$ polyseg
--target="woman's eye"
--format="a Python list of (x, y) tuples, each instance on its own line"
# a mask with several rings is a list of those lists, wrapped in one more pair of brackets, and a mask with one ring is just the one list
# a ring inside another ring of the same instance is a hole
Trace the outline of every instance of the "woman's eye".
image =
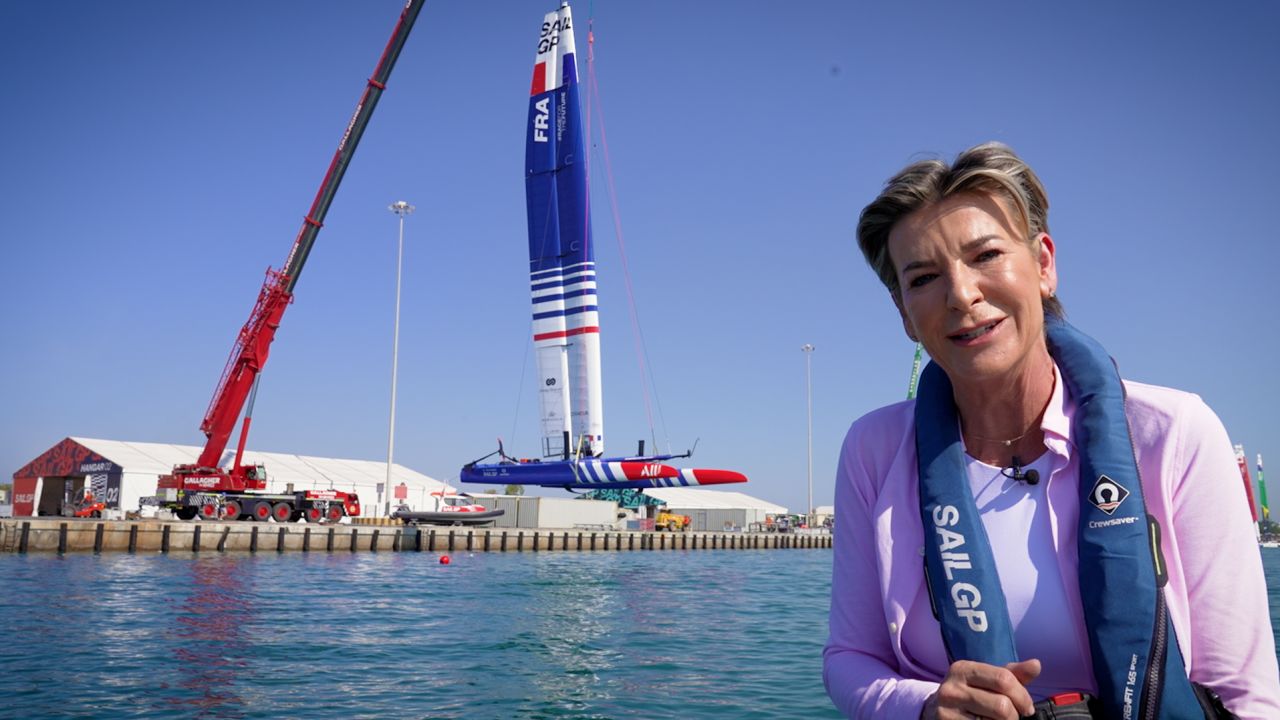
[(908, 286), (912, 288), (917, 288), (926, 284), (936, 277), (936, 274), (921, 274), (909, 280)]
[(983, 262), (996, 259), (1001, 253), (999, 250), (993, 249), (983, 251), (977, 257), (978, 262)]

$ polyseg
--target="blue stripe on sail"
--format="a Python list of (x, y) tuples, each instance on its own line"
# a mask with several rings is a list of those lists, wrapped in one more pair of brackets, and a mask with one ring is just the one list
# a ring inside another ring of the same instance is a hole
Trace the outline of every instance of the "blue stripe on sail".
[(557, 294), (549, 294), (536, 296), (531, 298), (534, 305), (546, 302), (564, 300), (570, 298), (589, 296), (594, 296), (598, 294), (595, 289), (589, 289)]
[(563, 287), (563, 282), (559, 280), (556, 280), (551, 282), (544, 282), (533, 284), (531, 287), (531, 292), (536, 292), (541, 290), (545, 290)]
[(563, 268), (558, 266), (550, 269), (535, 271), (531, 271), (530, 278), (532, 282), (542, 281), (554, 277), (563, 273)]
[(598, 306), (594, 305), (579, 306), (581, 307), (570, 308), (563, 311), (563, 315), (579, 314), (587, 312), (598, 312)]
[(565, 315), (563, 309), (539, 313), (533, 313), (532, 318), (536, 320), (557, 317), (561, 317)]

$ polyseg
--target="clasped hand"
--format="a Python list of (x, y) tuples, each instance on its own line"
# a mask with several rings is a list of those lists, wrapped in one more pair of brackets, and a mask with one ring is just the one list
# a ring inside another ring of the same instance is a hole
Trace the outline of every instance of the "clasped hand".
[(1041, 673), (1041, 662), (1037, 659), (1030, 659), (1001, 667), (973, 661), (957, 661), (951, 664), (946, 676), (936, 692), (928, 698), (921, 714), (922, 720), (1016, 720), (1021, 717), (1034, 715), (1034, 703), (1025, 686)]

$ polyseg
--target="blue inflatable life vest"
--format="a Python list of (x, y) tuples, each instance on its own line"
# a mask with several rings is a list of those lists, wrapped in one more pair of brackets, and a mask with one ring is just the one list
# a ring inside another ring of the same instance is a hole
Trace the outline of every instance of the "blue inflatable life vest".
[[(1061, 320), (1046, 320), (1049, 350), (1077, 407), (1072, 428), (1079, 459), (1079, 583), (1099, 698), (1107, 717), (1122, 720), (1202, 720), (1207, 716), (1186, 673), (1164, 598), (1166, 576), (1158, 523), (1147, 513), (1124, 405), (1124, 388), (1113, 362), (1100, 344)], [(932, 362), (922, 372), (915, 411), (921, 509), (926, 538), (925, 571), (930, 595), (950, 660), (977, 660), (998, 666), (1017, 661), (1013, 630), (988, 538), (967, 481), (963, 448), (950, 381), (943, 370)]]

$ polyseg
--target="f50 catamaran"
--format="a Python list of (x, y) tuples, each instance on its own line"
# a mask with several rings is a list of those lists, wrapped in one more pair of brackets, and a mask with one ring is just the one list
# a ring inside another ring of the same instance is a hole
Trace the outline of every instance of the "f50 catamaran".
[(571, 9), (567, 3), (543, 18), (537, 47), (526, 132), (526, 191), (534, 341), (539, 377), (542, 459), (520, 460), (507, 456), (500, 445), (498, 463), (471, 462), (460, 471), (461, 482), (524, 484), (580, 489), (670, 487), (745, 482), (748, 478), (736, 471), (675, 468), (665, 461), (691, 455), (643, 455), (643, 442), (638, 456), (604, 458), (599, 329), (595, 266), (588, 199), (585, 143), (583, 136)]

